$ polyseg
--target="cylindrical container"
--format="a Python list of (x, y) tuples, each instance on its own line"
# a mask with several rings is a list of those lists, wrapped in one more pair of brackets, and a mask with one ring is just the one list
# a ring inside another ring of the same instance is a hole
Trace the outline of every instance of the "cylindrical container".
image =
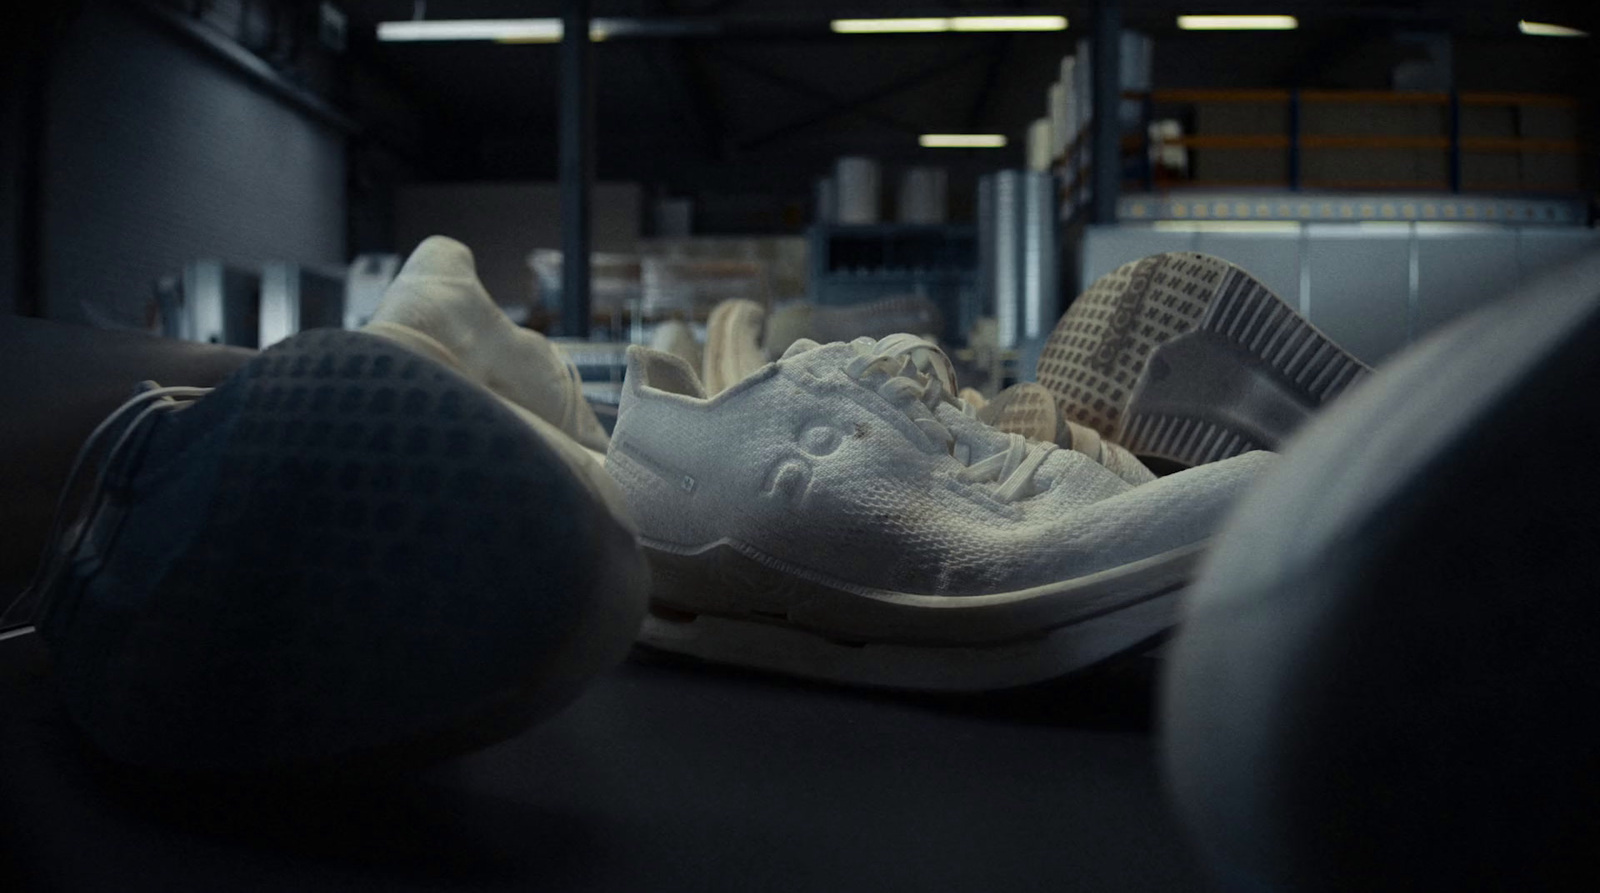
[(1047, 110), (1050, 139), (1049, 150), (1051, 157), (1060, 157), (1065, 151), (1072, 138), (1071, 123), (1068, 117), (1069, 106), (1068, 97), (1069, 84), (1059, 81), (1049, 87)]
[(988, 291), (985, 303), (990, 307), (997, 322), (999, 348), (1008, 349), (1016, 345), (1020, 331), (1020, 315), (1022, 292), (1021, 271), (1022, 225), (1022, 172), (1011, 170), (996, 173), (987, 178), (989, 194), (985, 217), (979, 224), (987, 229), (982, 235), (987, 245), (987, 263), (982, 271), (983, 283)]
[(947, 174), (944, 168), (930, 167), (912, 167), (903, 172), (897, 197), (897, 222), (908, 224), (941, 224), (947, 221)]
[(1025, 341), (1041, 338), (1054, 328), (1059, 312), (1059, 274), (1056, 202), (1056, 189), (1054, 178), (1047, 173), (1029, 171), (1019, 173), (1022, 188), (1021, 205), (1021, 305), (1019, 309), (1018, 340)]
[(878, 163), (873, 159), (861, 157), (842, 157), (836, 161), (834, 178), (837, 194), (837, 222), (841, 224), (875, 224), (879, 222), (880, 177)]
[(832, 177), (825, 177), (817, 180), (815, 186), (816, 191), (815, 198), (816, 205), (815, 222), (822, 224), (829, 224), (838, 222), (837, 206), (837, 191), (835, 181)]
[(1035, 119), (1028, 131), (1027, 148), (1028, 169), (1035, 171), (1050, 171), (1052, 164), (1052, 140), (1053, 136), (1052, 121), (1048, 118)]

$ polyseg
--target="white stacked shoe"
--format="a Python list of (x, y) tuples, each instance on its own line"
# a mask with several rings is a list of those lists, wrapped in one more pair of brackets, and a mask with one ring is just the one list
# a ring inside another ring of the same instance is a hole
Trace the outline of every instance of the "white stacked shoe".
[(1018, 686), (1063, 675), (1149, 643), (1174, 625), (1177, 601), (1207, 541), (1236, 497), (1268, 465), (1270, 454), (1252, 453), (1134, 486), (1082, 453), (1001, 432), (981, 422), (957, 399), (948, 359), (932, 345), (911, 335), (824, 345), (803, 341), (721, 393), (708, 398), (692, 368), (672, 356), (639, 347), (629, 349), (629, 367), (607, 467), (624, 489), (653, 569), (654, 589), (641, 640), (649, 646), (715, 661), (821, 679), (905, 689), (972, 691)]
[(607, 448), (608, 436), (583, 397), (578, 372), (542, 334), (516, 326), (487, 293), (476, 274), (472, 253), (464, 244), (446, 237), (436, 235), (423, 241), (405, 263), (364, 331), (390, 338), (467, 376), (539, 420), (540, 427), (551, 426), (601, 459)]

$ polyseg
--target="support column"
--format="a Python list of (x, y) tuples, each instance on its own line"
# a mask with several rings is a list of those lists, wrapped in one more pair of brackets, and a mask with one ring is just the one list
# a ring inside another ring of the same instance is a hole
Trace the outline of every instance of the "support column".
[(1121, 104), (1120, 59), (1122, 24), (1120, 0), (1094, 0), (1091, 60), (1092, 68), (1092, 170), (1091, 221), (1098, 224), (1116, 223), (1121, 183), (1121, 139), (1120, 108)]
[(594, 171), (593, 150), (592, 70), (589, 39), (590, 21), (588, 0), (563, 0), (562, 15), (563, 33), (560, 51), (560, 93), (559, 169), (561, 189), (562, 291), (560, 335), (587, 338), (590, 330), (590, 195)]

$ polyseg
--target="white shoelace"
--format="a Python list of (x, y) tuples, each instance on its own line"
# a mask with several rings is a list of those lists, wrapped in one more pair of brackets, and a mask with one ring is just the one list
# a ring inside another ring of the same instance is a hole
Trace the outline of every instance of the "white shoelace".
[[(38, 567), (29, 584), (0, 617), (0, 640), (26, 634), (43, 611), (41, 599), (55, 577), (71, 559), (104, 503), (104, 485), (107, 471), (132, 440), (133, 435), (157, 413), (181, 410), (212, 390), (208, 388), (180, 387), (161, 387), (146, 381), (143, 388), (97, 426), (79, 450), (59, 495), (45, 549)], [(79, 523), (63, 537), (67, 504), (81, 473), (98, 447), (117, 423), (137, 409), (137, 413), (106, 451)]]
[[(958, 437), (936, 414), (940, 402), (949, 403), (970, 418), (976, 419), (975, 410), (955, 396), (955, 375), (949, 360), (938, 347), (911, 334), (896, 334), (875, 342), (869, 338), (858, 338), (850, 344), (858, 355), (844, 368), (847, 375), (872, 387), (864, 378), (870, 371), (879, 371), (887, 377), (874, 385), (878, 393), (908, 411), (907, 415), (930, 439), (943, 443), (952, 456), (966, 466), (956, 477), (961, 483), (992, 482), (999, 484), (991, 495), (1006, 504), (1039, 492), (1032, 478), (1055, 446), (1029, 442), (1019, 434), (1006, 434), (1008, 446), (993, 454), (973, 462), (971, 444)], [(910, 411), (919, 405), (927, 412)]]

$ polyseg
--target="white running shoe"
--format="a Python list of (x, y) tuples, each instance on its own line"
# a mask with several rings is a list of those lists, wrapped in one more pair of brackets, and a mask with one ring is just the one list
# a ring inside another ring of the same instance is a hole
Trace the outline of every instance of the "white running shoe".
[(1133, 487), (1084, 454), (997, 431), (976, 419), (954, 397), (950, 362), (935, 346), (909, 335), (820, 346), (806, 340), (722, 393), (708, 398), (690, 367), (673, 356), (633, 346), (607, 468), (622, 485), (640, 529), (655, 583), (642, 643), (710, 660), (822, 679), (905, 689), (967, 691), (1005, 688), (1057, 677), (1151, 642), (1173, 626), (1178, 594), (1228, 507), (1271, 459), (1254, 452)]
[(441, 235), (425, 239), (405, 262), (364, 331), (389, 338), (446, 365), (549, 424), (600, 458), (607, 450), (608, 437), (583, 396), (578, 372), (542, 334), (516, 326), (492, 300), (476, 275), (473, 255), (466, 245)]
[(1055, 443), (1063, 447), (1079, 451), (1111, 470), (1126, 482), (1136, 485), (1155, 479), (1156, 475), (1127, 450), (1105, 439), (1094, 429), (1069, 421), (1059, 410), (1056, 400), (1049, 390), (1034, 382), (1023, 382), (1004, 390), (991, 401), (983, 401), (976, 408), (978, 419), (1004, 432), (1019, 434), (1029, 439)]
[(707, 325), (707, 338), (704, 354), (703, 380), (707, 393), (715, 394), (735, 384), (767, 361), (760, 343), (766, 311), (756, 302), (743, 299), (731, 299), (720, 302), (711, 312)]

